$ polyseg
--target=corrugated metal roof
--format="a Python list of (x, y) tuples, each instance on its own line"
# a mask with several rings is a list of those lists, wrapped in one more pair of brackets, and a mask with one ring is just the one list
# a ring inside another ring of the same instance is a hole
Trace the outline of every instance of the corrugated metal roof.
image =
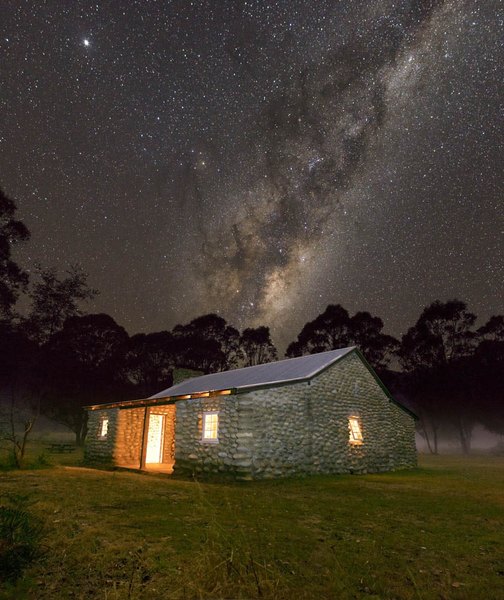
[(150, 399), (162, 398), (229, 389), (244, 389), (290, 382), (309, 379), (356, 348), (352, 347), (345, 348), (254, 366), (206, 375), (187, 380), (151, 396)]

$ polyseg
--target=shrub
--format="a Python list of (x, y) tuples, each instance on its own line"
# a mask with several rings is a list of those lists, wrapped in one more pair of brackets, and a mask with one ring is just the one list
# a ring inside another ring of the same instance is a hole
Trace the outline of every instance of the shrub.
[(41, 542), (43, 534), (43, 526), (41, 521), (27, 510), (29, 503), (27, 496), (12, 495), (7, 497), (7, 505), (0, 505), (0, 582), (14, 582), (20, 578), (25, 568), (41, 555)]

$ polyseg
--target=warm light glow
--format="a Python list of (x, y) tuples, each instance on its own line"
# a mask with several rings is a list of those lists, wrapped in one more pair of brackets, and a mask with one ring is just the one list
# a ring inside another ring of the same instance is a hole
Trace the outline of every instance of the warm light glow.
[(206, 392), (202, 393), (198, 396), (203, 397), (209, 397), (210, 395), (210, 393), (209, 392)]
[(230, 390), (223, 390), (218, 392), (218, 395), (229, 395), (233, 392)]
[(202, 439), (205, 441), (218, 441), (218, 423), (219, 417), (217, 411), (212, 413), (203, 413), (203, 432)]
[(349, 440), (351, 444), (362, 444), (363, 438), (361, 429), (359, 419), (358, 417), (349, 417)]
[(100, 437), (103, 438), (107, 437), (108, 431), (109, 418), (103, 418), (101, 422), (100, 433)]
[(149, 416), (149, 422), (147, 438), (147, 445), (145, 463), (162, 463), (165, 415), (161, 414), (151, 413)]

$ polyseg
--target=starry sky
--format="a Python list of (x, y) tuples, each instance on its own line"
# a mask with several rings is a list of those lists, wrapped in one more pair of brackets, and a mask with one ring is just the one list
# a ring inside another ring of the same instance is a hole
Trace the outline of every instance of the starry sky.
[(217, 312), (238, 328), (268, 324), (279, 347), (284, 346), (329, 303), (340, 303), (350, 311), (367, 310), (383, 318), (388, 334), (399, 335), (415, 322), (424, 306), (436, 299), (462, 298), (481, 319), (504, 311), (504, 121), (503, 117), (504, 3), (499, 0), (231, 0), (25, 1), (4, 0), (0, 8), (0, 186), (18, 203), (19, 215), (32, 232), (32, 240), (15, 256), (30, 271), (37, 262), (62, 270), (79, 262), (100, 294), (87, 310), (108, 312), (131, 333), (168, 329), (206, 312)]

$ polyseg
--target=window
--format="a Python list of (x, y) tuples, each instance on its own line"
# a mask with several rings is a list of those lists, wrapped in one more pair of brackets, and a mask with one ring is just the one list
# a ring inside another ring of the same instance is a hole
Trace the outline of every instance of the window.
[(351, 444), (357, 445), (362, 444), (363, 438), (359, 418), (355, 416), (351, 416), (349, 419), (349, 440)]
[(218, 424), (219, 416), (217, 412), (207, 412), (203, 414), (202, 433), (202, 440), (208, 442), (218, 442)]
[(102, 438), (106, 438), (108, 433), (108, 429), (109, 419), (104, 417), (101, 421), (99, 433), (99, 437)]

